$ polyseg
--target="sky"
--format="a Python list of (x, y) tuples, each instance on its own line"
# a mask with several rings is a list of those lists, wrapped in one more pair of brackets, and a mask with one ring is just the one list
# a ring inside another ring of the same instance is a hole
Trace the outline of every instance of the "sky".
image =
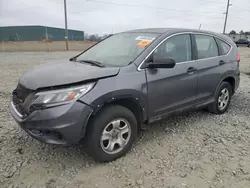
[[(115, 33), (132, 29), (155, 27), (168, 27), (191, 28), (198, 29), (200, 24), (202, 24), (201, 29), (218, 32), (222, 32), (224, 23), (226, 8), (227, 0), (67, 0), (68, 28), (82, 30), (89, 34), (104, 34)], [(0, 0), (0, 26), (31, 25), (38, 25), (58, 27), (64, 28), (64, 0)], [(227, 27), (226, 31), (236, 30), (238, 32), (241, 30), (250, 31), (250, 7), (249, 0), (229, 0), (233, 4), (229, 9), (229, 13)]]

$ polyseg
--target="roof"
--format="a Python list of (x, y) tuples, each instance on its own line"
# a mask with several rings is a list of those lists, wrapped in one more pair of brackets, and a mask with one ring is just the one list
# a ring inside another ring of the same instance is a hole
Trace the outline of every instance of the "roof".
[(144, 33), (142, 32), (147, 33), (157, 33), (161, 34), (166, 32), (170, 30), (170, 28), (142, 28), (144, 29), (139, 29), (127, 31), (128, 32), (141, 32)]
[(196, 32), (207, 33), (214, 34), (218, 34), (220, 33), (216, 33), (209, 31), (195, 29), (181, 28), (142, 28), (144, 29), (139, 29), (127, 31), (128, 32), (143, 32), (148, 33), (146, 32), (151, 33), (157, 33), (161, 34), (169, 31), (174, 32)]
[(170, 32), (172, 35), (172, 33), (189, 32), (194, 32), (208, 34), (222, 38), (227, 41), (230, 41), (229, 37), (226, 36), (220, 33), (218, 33), (210, 31), (194, 29), (182, 28), (146, 28), (142, 29), (139, 29), (127, 31), (124, 32), (130, 32), (153, 33), (164, 34), (162, 33)]

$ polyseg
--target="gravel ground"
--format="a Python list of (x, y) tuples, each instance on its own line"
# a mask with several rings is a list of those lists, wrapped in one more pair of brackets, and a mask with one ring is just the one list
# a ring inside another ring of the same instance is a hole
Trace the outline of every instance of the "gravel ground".
[(250, 76), (246, 74), (250, 72), (250, 49), (240, 48), (242, 58), (241, 65), (242, 71), (240, 88), (234, 96), (228, 112), (220, 116), (213, 115), (203, 111), (196, 112), (181, 116), (169, 118), (163, 122), (150, 126), (148, 130), (141, 133), (131, 152), (114, 162), (106, 164), (96, 163), (84, 153), (81, 146), (61, 147), (43, 144), (31, 138), (18, 127), (11, 117), (8, 109), (10, 98), (10, 94), (16, 85), (19, 77), (27, 69), (48, 60), (69, 57), (77, 53), (75, 52), (28, 53), (0, 53), (0, 75), (1, 79), (0, 86), (0, 188), (9, 188), (52, 188), (56, 187), (65, 188), (92, 188), (96, 187), (107, 188), (113, 187), (156, 188), (160, 187), (173, 188), (182, 188), (186, 187), (195, 188), (250, 188), (250, 92)]

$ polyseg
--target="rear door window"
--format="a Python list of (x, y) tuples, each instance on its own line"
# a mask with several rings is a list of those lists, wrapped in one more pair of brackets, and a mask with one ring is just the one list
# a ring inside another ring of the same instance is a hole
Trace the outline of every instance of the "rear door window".
[(215, 37), (203, 35), (195, 35), (194, 34), (197, 47), (198, 59), (203, 59), (208, 58), (215, 57), (219, 55), (218, 48), (218, 47), (214, 38)]
[(229, 50), (230, 52), (231, 46), (229, 44), (219, 39), (217, 39), (217, 41), (221, 48), (221, 55), (224, 55), (228, 54)]

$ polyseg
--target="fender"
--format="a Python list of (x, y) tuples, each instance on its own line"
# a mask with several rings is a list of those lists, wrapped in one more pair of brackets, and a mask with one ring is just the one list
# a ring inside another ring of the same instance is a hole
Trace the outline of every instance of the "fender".
[[(90, 103), (87, 104), (93, 108), (92, 116), (93, 115), (94, 115), (104, 106), (110, 103), (112, 103), (119, 100), (126, 99), (132, 100), (137, 103), (140, 108), (142, 117), (142, 122), (143, 122), (147, 121), (148, 117), (148, 111), (147, 98), (147, 94), (136, 90), (130, 89), (123, 89), (121, 90), (113, 91), (100, 96)], [(85, 100), (81, 100), (81, 101), (85, 103)]]
[(215, 96), (217, 91), (220, 85), (223, 81), (224, 80), (227, 78), (231, 77), (235, 79), (233, 80), (237, 80), (235, 78), (235, 70), (231, 70), (225, 73), (221, 76), (220, 80), (217, 85), (214, 93), (214, 98)]

